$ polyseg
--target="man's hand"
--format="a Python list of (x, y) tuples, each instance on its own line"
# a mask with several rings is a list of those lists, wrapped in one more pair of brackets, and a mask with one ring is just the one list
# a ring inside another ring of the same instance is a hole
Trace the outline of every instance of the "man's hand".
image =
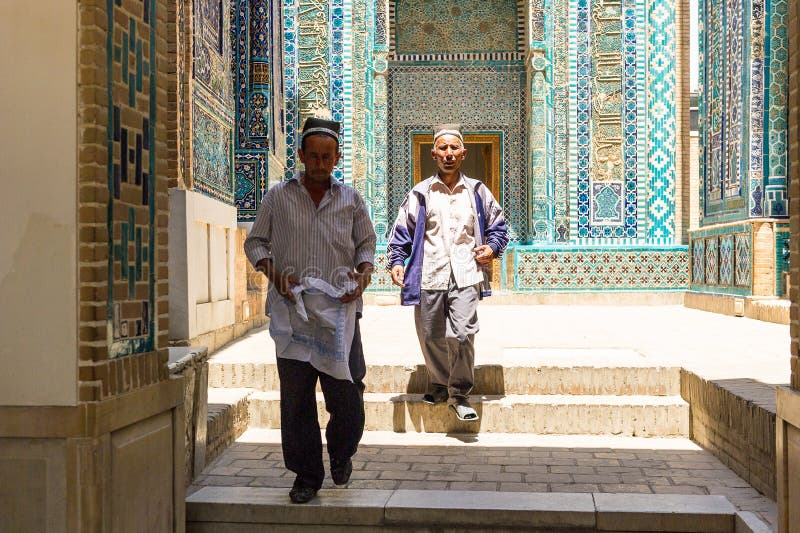
[(394, 265), (391, 270), (391, 274), (392, 282), (396, 285), (400, 287), (405, 287), (404, 280), (404, 265)]
[(301, 283), (296, 277), (289, 274), (275, 272), (272, 261), (267, 259), (263, 259), (257, 264), (257, 269), (261, 272), (265, 274), (269, 281), (280, 295), (289, 300), (292, 304), (296, 304), (296, 299), (294, 295), (291, 291), (293, 287)]
[(363, 294), (364, 290), (368, 287), (371, 282), (371, 277), (373, 270), (373, 265), (368, 263), (361, 263), (354, 272), (347, 273), (351, 280), (356, 281), (356, 288), (351, 292), (346, 293), (339, 299), (343, 303), (348, 303), (355, 300)]
[(474, 253), (476, 262), (483, 266), (489, 265), (494, 257), (494, 252), (492, 248), (488, 245), (483, 245), (474, 249), (473, 253)]

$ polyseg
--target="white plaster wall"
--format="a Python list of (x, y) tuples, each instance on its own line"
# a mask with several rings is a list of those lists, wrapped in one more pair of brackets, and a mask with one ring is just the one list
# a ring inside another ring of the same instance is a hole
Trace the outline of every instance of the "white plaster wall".
[(169, 299), (170, 327), (169, 334), (171, 340), (188, 340), (207, 332), (231, 325), (235, 322), (234, 291), (234, 240), (237, 221), (235, 208), (196, 192), (180, 189), (170, 189), (170, 201), (169, 240), (170, 244), (169, 265)]
[(0, 204), (0, 358), (0, 405), (75, 405), (77, 401), (77, 3), (4, 0), (0, 3), (0, 72), (4, 73), (0, 87), (0, 182), (3, 188)]

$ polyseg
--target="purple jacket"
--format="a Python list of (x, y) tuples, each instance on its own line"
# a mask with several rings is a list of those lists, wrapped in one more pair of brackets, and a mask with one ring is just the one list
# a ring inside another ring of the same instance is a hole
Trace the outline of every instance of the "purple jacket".
[[(420, 301), (424, 238), (427, 216), (426, 207), (428, 203), (430, 189), (434, 175), (416, 185), (408, 194), (400, 208), (390, 236), (387, 250), (390, 267), (406, 264), (404, 286), (401, 291), (401, 305), (417, 305)], [(489, 190), (482, 182), (462, 175), (467, 187), (474, 193), (475, 219), (474, 235), (477, 247), (487, 243), (493, 250), (495, 258), (500, 258), (508, 243), (508, 229), (504, 219), (502, 209)], [(484, 269), (484, 281), (481, 287), (481, 297), (491, 295), (488, 276)], [(418, 225), (422, 231), (415, 231)]]

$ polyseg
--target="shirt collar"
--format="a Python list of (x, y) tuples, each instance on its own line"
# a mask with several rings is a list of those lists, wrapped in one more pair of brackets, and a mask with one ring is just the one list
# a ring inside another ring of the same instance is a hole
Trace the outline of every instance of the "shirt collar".
[[(466, 182), (464, 178), (464, 174), (459, 171), (459, 178), (454, 188), (452, 189), (454, 193), (460, 186), (466, 187)], [(434, 175), (434, 179), (432, 185), (438, 184), (447, 188), (447, 186), (438, 174), (438, 173)]]
[[(333, 196), (334, 195), (337, 194), (340, 189), (341, 189), (342, 185), (339, 181), (332, 177), (331, 178), (331, 187), (329, 190)], [(298, 172), (289, 180), (287, 181), (292, 182), (296, 182), (297, 185), (302, 185), (301, 179), (303, 172)]]

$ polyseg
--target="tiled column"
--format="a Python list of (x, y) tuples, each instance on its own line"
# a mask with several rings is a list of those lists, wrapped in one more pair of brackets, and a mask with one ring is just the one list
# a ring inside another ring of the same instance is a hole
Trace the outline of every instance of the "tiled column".
[(800, 18), (797, 1), (790, 1), (788, 10), (789, 54), (789, 79), (789, 154), (791, 242), (790, 290), (791, 308), (791, 387), (778, 387), (777, 392), (776, 449), (777, 455), (777, 484), (780, 533), (800, 533), (800, 365), (797, 360), (800, 355), (800, 292), (797, 288), (800, 284), (800, 181), (800, 77), (796, 74), (800, 69)]
[(12, 0), (0, 6), (0, 43), (14, 54), (0, 54), (0, 66), (6, 72), (29, 72), (8, 80), (0, 94), (13, 112), (5, 114), (2, 141), (3, 172), (12, 172), (7, 193), (18, 199), (10, 213), (13, 224), (0, 230), (2, 241), (10, 244), (12, 264), (1, 267), (0, 298), (8, 312), (0, 327), (0, 357), (4, 365), (0, 386), (0, 529), (11, 531), (183, 531), (183, 446), (182, 381), (167, 378), (167, 177), (169, 173), (167, 135), (167, 120), (174, 112), (167, 97), (168, 81), (175, 71), (174, 35), (168, 35), (168, 19), (175, 19), (175, 5), (163, 0), (124, 3), (102, 0), (49, 4)]

